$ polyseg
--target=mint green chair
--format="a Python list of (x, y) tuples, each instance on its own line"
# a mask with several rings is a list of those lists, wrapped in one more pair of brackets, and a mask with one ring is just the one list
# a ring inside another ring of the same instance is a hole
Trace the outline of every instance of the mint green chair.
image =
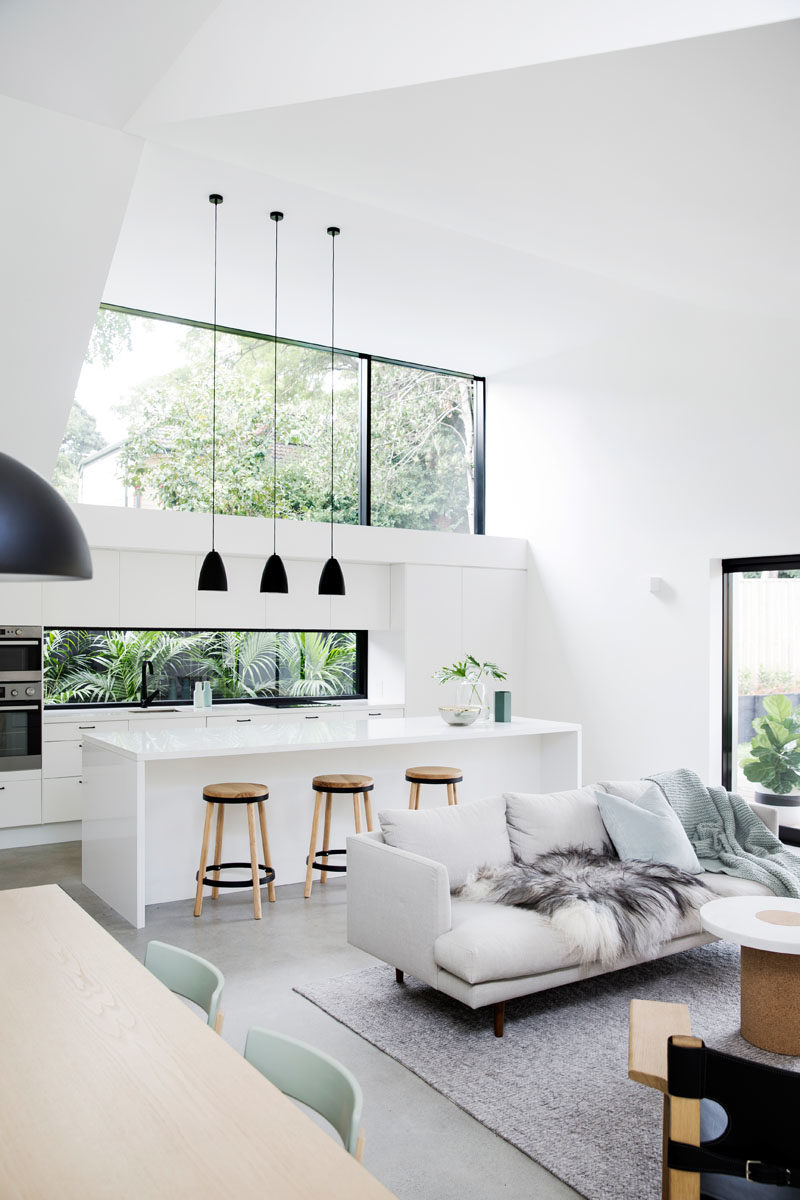
[(207, 1013), (208, 1023), (218, 1033), (222, 1033), (223, 1015), (220, 1007), (224, 985), (224, 976), (212, 963), (184, 949), (154, 940), (148, 943), (144, 963), (145, 967), (173, 992), (194, 1002)]
[(363, 1154), (364, 1136), (360, 1128), (363, 1100), (360, 1086), (354, 1076), (340, 1063), (325, 1053), (301, 1041), (263, 1028), (252, 1027), (247, 1034), (244, 1057), (283, 1093), (313, 1109), (335, 1128), (348, 1152), (360, 1162)]

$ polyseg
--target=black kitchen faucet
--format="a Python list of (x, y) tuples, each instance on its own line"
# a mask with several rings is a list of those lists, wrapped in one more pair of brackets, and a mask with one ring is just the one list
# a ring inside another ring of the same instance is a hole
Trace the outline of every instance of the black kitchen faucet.
[(147, 707), (155, 700), (155, 695), (148, 695), (147, 684), (147, 671), (152, 675), (154, 670), (152, 661), (146, 660), (142, 662), (141, 671), (141, 695), (140, 702), (142, 709)]

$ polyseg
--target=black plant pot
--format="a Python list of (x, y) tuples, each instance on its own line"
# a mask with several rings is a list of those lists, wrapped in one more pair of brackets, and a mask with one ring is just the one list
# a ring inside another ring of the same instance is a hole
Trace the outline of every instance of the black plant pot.
[(755, 790), (754, 798), (757, 803), (771, 805), (777, 807), (800, 807), (800, 795), (780, 795), (770, 792), (766, 792)]

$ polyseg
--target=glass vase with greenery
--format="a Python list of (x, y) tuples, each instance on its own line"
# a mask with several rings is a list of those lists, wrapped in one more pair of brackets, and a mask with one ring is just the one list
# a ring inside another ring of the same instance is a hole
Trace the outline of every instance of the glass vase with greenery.
[(507, 673), (496, 664), (489, 661), (479, 662), (473, 655), (466, 655), (463, 660), (441, 668), (434, 672), (433, 678), (440, 684), (452, 683), (458, 685), (458, 693), (457, 702), (466, 708), (475, 706), (479, 708), (481, 717), (488, 715), (484, 680), (489, 678), (500, 681), (507, 679)]

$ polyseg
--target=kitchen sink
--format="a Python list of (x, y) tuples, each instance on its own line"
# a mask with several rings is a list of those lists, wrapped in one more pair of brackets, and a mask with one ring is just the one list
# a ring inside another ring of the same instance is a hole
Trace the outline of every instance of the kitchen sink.
[(141, 706), (127, 710), (130, 713), (146, 713), (156, 715), (168, 713), (177, 713), (184, 710), (182, 710), (175, 708), (165, 708), (148, 706), (146, 707)]

